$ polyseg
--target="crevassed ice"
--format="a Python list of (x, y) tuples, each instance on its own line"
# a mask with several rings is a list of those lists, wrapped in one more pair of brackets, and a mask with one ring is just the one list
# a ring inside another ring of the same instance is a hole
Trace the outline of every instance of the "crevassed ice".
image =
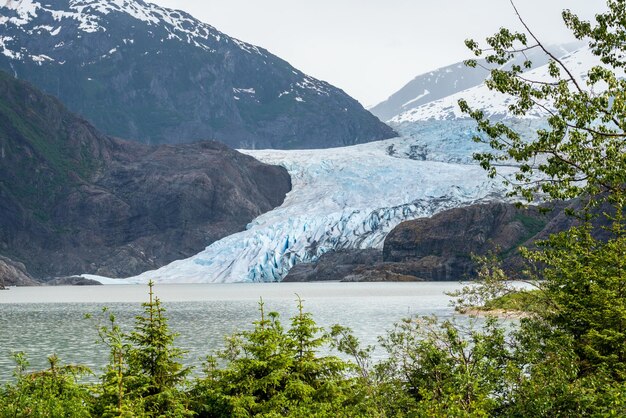
[[(282, 151), (278, 150), (249, 150), (241, 151), (265, 162), (284, 166), (292, 177), (293, 188), (281, 206), (256, 218), (245, 230), (217, 241), (195, 256), (125, 280), (126, 283), (142, 283), (151, 279), (162, 283), (268, 281), (281, 280), (292, 266), (298, 263), (314, 260), (327, 251), (342, 248), (381, 248), (386, 234), (401, 221), (430, 215), (445, 209), (484, 200), (501, 199), (505, 192), (499, 181), (491, 181), (479, 166), (472, 164), (455, 164), (436, 161), (419, 161), (388, 152), (391, 145), (399, 149), (420, 141), (420, 137), (404, 137), (390, 140), (335, 149)], [(502, 171), (505, 175), (514, 169), (504, 167)]]

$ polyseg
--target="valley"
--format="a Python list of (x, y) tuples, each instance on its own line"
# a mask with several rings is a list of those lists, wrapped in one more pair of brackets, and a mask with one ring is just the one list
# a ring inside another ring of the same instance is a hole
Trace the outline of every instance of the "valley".
[[(40, 162), (32, 169), (54, 173), (52, 183), (40, 176), (21, 175), (5, 184), (5, 225), (2, 230), (3, 268), (25, 284), (33, 277), (51, 283), (144, 283), (151, 279), (161, 283), (275, 282), (283, 280), (294, 266), (317, 262), (322, 256), (371, 250), (380, 258), (387, 235), (404, 221), (430, 217), (453, 208), (510, 200), (502, 180), (512, 178), (518, 167), (511, 161), (500, 167), (501, 178), (489, 179), (472, 155), (490, 150), (488, 144), (475, 142), (476, 124), (461, 113), (456, 102), (462, 98), (495, 120), (502, 120), (528, 138), (546, 126), (545, 113), (528, 113), (520, 119), (509, 115), (511, 100), (488, 89), (484, 82), (487, 72), (457, 63), (418, 76), (371, 111), (390, 126), (381, 123), (341, 90), (307, 75), (267, 51), (227, 35), (185, 13), (138, 1), (103, 0), (84, 3), (58, 0), (44, 4), (25, 0), (6, 2), (1, 20), (0, 67), (61, 99), (67, 110), (24, 84), (13, 88), (10, 75), (4, 76), (7, 113), (2, 141), (5, 178), (10, 178), (29, 159), (21, 153), (35, 153)], [(550, 47), (578, 74), (598, 60), (578, 42)], [(526, 57), (537, 64), (526, 76), (541, 81), (549, 77), (545, 54), (531, 50)], [(48, 125), (59, 126), (56, 144), (43, 144)], [(43, 105), (15, 106), (21, 96), (34, 94)], [(152, 143), (193, 142), (187, 145), (152, 147), (124, 140)], [(396, 278), (376, 269), (367, 273), (368, 280)], [(210, 137), (238, 149), (239, 154), (215, 143), (193, 141)], [(23, 115), (30, 107), (41, 114), (34, 122)], [(423, 277), (405, 275), (404, 279), (438, 277), (439, 273), (423, 272)], [(40, 204), (34, 202), (50, 188), (55, 191)], [(502, 69), (521, 64), (519, 59), (508, 62)]]
[[(219, 240), (191, 258), (177, 261), (156, 271), (150, 271), (126, 280), (132, 284), (150, 281), (168, 283), (197, 282), (280, 281), (294, 265), (315, 260), (325, 252), (342, 249), (382, 248), (384, 238), (396, 225), (405, 220), (432, 215), (442, 210), (474, 203), (503, 199), (506, 190), (497, 182), (487, 179), (478, 165), (415, 160), (388, 155), (388, 147), (396, 145), (399, 149), (404, 143), (400, 139), (379, 142), (331, 150), (285, 151), (270, 150), (258, 151), (240, 150), (266, 163), (285, 167), (292, 178), (292, 189), (281, 206), (257, 218), (247, 225), (246, 230)], [(87, 277), (107, 283), (116, 282), (88, 275)]]
[(0, 417), (293, 417), (489, 417), (626, 416), (626, 9), (624, 1), (503, 1), (376, 2), (320, 0), (316, 2), (215, 0), (210, 2), (169, 0), (0, 0)]

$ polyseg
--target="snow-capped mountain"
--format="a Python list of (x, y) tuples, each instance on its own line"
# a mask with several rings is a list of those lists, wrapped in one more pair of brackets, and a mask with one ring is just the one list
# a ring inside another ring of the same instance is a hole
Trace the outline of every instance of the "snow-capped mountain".
[(263, 49), (233, 38), (179, 10), (172, 10), (139, 0), (0, 0), (0, 68), (61, 99), (71, 110), (84, 116), (98, 128), (110, 135), (152, 143), (184, 142), (201, 139), (216, 139), (234, 147), (251, 148), (318, 148), (349, 145), (393, 137), (395, 133), (367, 111), (356, 101), (339, 89), (305, 74)]
[[(510, 113), (509, 106), (514, 103), (515, 98), (490, 89), (482, 82), (481, 84), (445, 97), (422, 105), (393, 117), (390, 121), (394, 126), (409, 123), (422, 121), (466, 119), (469, 117), (462, 113), (458, 105), (459, 99), (465, 99), (472, 108), (482, 110), (487, 117), (495, 119), (509, 118)], [(562, 57), (561, 60), (580, 81), (585, 79), (587, 71), (594, 65), (600, 65), (599, 58), (592, 53), (589, 48), (584, 47)], [(524, 72), (525, 79), (543, 82), (555, 81), (549, 74), (548, 64)], [(548, 114), (539, 108), (534, 108), (523, 118), (532, 119), (542, 119)]]
[(486, 70), (479, 68), (474, 69), (466, 67), (463, 62), (459, 62), (424, 74), (419, 75), (412, 80), (386, 100), (368, 109), (382, 121), (387, 121), (402, 113), (428, 103), (483, 83), (488, 74)]
[[(384, 121), (388, 121), (401, 114), (410, 111), (428, 103), (435, 101), (482, 84), (489, 74), (487, 70), (483, 69), (480, 65), (475, 68), (466, 67), (462, 61), (418, 76), (392, 95), (388, 99), (369, 109), (375, 115)], [(560, 57), (564, 56), (583, 46), (579, 42), (550, 46), (551, 52)], [(535, 68), (546, 64), (548, 59), (547, 55), (541, 51), (535, 49), (527, 52), (525, 57), (533, 62)], [(518, 57), (506, 65), (507, 68), (515, 64), (522, 65), (522, 57)], [(485, 60), (479, 60), (479, 64), (486, 66)]]
[[(504, 190), (498, 181), (489, 180), (482, 169), (475, 165), (452, 164), (433, 161), (417, 161), (399, 153), (390, 152), (390, 147), (402, 148), (404, 139), (390, 140), (329, 150), (285, 151), (245, 151), (263, 162), (285, 166), (292, 177), (292, 190), (287, 196), (283, 205), (257, 218), (243, 231), (216, 242), (194, 257), (174, 262), (162, 268), (122, 281), (126, 283), (144, 282), (150, 279), (160, 282), (208, 282), (273, 281), (280, 280), (293, 265), (315, 259), (327, 251), (344, 248), (381, 248), (386, 234), (401, 221), (431, 215), (442, 210), (483, 200), (502, 199)], [(105, 283), (120, 282), (97, 278)]]

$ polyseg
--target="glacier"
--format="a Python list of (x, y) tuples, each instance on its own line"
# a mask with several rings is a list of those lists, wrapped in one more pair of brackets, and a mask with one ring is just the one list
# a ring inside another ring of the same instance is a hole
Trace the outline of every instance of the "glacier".
[[(489, 179), (483, 169), (475, 164), (471, 155), (491, 149), (485, 144), (471, 140), (477, 135), (475, 122), (464, 117), (457, 105), (459, 98), (465, 98), (472, 107), (481, 109), (491, 118), (504, 120), (523, 137), (529, 138), (546, 124), (545, 113), (538, 111), (517, 119), (510, 116), (509, 106), (514, 99), (490, 90), (484, 83), (430, 102), (395, 116), (390, 123), (402, 136), (382, 141), (341, 148), (317, 150), (239, 150), (266, 163), (284, 166), (291, 176), (293, 188), (281, 206), (256, 218), (242, 232), (223, 238), (192, 257), (174, 262), (159, 269), (121, 280), (84, 275), (106, 283), (144, 283), (150, 280), (162, 283), (215, 282), (263, 282), (280, 281), (295, 264), (314, 261), (326, 252), (338, 249), (382, 248), (385, 236), (401, 221), (429, 216), (449, 208), (493, 200), (505, 200), (507, 192), (500, 179)], [(586, 70), (599, 61), (588, 48), (581, 48), (562, 58), (581, 82), (586, 86)], [(538, 81), (551, 79), (546, 65), (527, 72), (526, 77)], [(512, 162), (498, 168), (498, 175), (512, 178), (517, 169)]]
[[(500, 181), (489, 179), (483, 169), (471, 162), (471, 155), (476, 145), (469, 138), (473, 133), (465, 121), (427, 124), (417, 131), (389, 140), (340, 148), (312, 150), (239, 150), (266, 163), (284, 166), (291, 176), (293, 187), (281, 206), (254, 219), (244, 231), (225, 237), (194, 256), (127, 279), (110, 279), (89, 275), (84, 276), (105, 283), (144, 283), (151, 279), (157, 283), (260, 282), (280, 281), (295, 264), (313, 261), (329, 250), (349, 248), (381, 248), (389, 231), (402, 221), (429, 216), (446, 209), (489, 200), (502, 200), (506, 192)], [(421, 146), (423, 152), (418, 159), (407, 152)], [(511, 175), (516, 167), (504, 167), (500, 173)]]

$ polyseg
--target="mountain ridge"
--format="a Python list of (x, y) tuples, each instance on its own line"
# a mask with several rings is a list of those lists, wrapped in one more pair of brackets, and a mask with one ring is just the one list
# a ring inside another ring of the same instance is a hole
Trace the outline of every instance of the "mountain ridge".
[(0, 68), (31, 82), (44, 91), (58, 97), (71, 110), (84, 116), (98, 128), (109, 135), (151, 143), (172, 143), (214, 139), (236, 148), (316, 148), (348, 145), (394, 137), (396, 133), (368, 112), (355, 100), (339, 89), (303, 73), (266, 50), (230, 37), (184, 12), (165, 8), (138, 0), (51, 0), (42, 4), (31, 0), (9, 0), (0, 6)]
[(0, 71), (0, 255), (25, 265), (31, 275), (38, 279), (92, 272), (116, 277), (138, 273), (196, 253), (214, 241), (245, 228), (252, 219), (282, 203), (292, 185), (286, 169), (265, 164), (216, 142), (153, 146), (129, 142), (102, 135), (86, 121), (66, 110), (58, 100), (37, 90), (29, 84)]
[[(420, 107), (481, 85), (490, 74), (486, 68), (491, 67), (483, 58), (475, 68), (467, 67), (462, 61), (449, 65), (418, 75), (384, 101), (368, 109), (383, 121), (391, 121), (408, 112), (416, 111)], [(543, 51), (531, 50), (524, 55), (515, 58), (502, 67), (509, 68), (513, 64), (522, 65), (525, 59), (532, 61), (534, 67), (541, 67), (547, 63), (548, 57)], [(579, 41), (564, 44), (548, 46), (549, 50), (558, 57), (565, 56), (578, 49), (583, 45)]]
[[(389, 120), (395, 126), (404, 123), (419, 122), (429, 120), (439, 120), (470, 119), (468, 115), (464, 114), (458, 105), (460, 99), (466, 100), (470, 108), (481, 110), (485, 116), (494, 119), (546, 119), (549, 114), (548, 111), (537, 106), (530, 110), (523, 116), (511, 116), (510, 105), (516, 102), (516, 98), (488, 88), (486, 84), (482, 83), (478, 85), (417, 107), (400, 114)], [(583, 82), (588, 78), (586, 73), (591, 67), (601, 64), (599, 58), (587, 47), (583, 47), (561, 57), (561, 61), (566, 65), (579, 81)], [(550, 74), (548, 64), (531, 69), (523, 74), (526, 79), (541, 82), (550, 82), (555, 80)], [(551, 108), (551, 103), (544, 103), (544, 107)]]

